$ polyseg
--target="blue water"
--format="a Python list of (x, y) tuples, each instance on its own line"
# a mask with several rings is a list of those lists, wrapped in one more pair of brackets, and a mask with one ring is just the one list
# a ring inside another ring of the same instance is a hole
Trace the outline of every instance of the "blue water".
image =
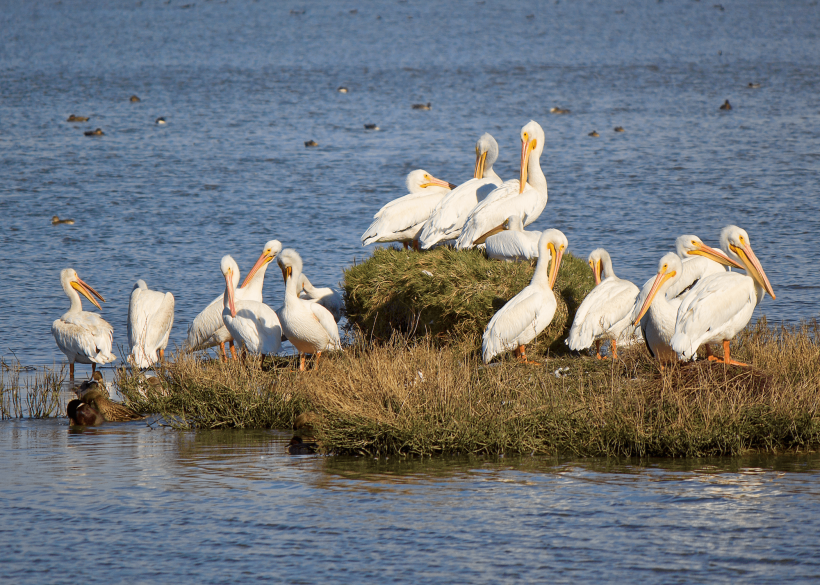
[[(817, 315), (820, 202), (820, 7), (816, 1), (769, 2), (688, 0), (596, 2), (256, 2), (248, 0), (90, 2), (66, 1), (3, 3), (0, 25), (0, 354), (30, 365), (62, 363), (49, 327), (68, 307), (58, 272), (69, 265), (108, 299), (102, 314), (115, 326), (115, 344), (124, 346), (128, 296), (137, 278), (176, 296), (176, 322), (170, 343), (181, 343), (189, 321), (223, 289), (218, 259), (230, 252), (246, 272), (269, 238), (301, 252), (307, 273), (316, 284), (338, 284), (345, 267), (371, 253), (358, 240), (378, 207), (403, 193), (404, 175), (417, 167), (456, 184), (472, 175), (475, 139), (489, 130), (500, 143), (499, 175), (516, 177), (520, 127), (534, 118), (547, 132), (542, 164), (549, 183), (549, 204), (532, 229), (560, 228), (579, 257), (602, 245), (612, 253), (618, 275), (643, 283), (679, 234), (694, 233), (714, 245), (721, 227), (731, 222), (744, 226), (777, 294), (755, 313), (788, 322)], [(93, 582), (532, 582), (804, 582), (818, 579), (818, 462), (817, 455), (660, 463), (517, 460), (372, 461), (284, 455), (288, 434), (272, 432), (180, 433), (135, 422), (75, 435), (62, 420), (0, 422), (0, 580), (35, 583), (84, 579)], [(276, 269), (270, 269), (264, 299), (277, 308), (284, 292)], [(73, 226), (49, 224), (54, 214), (77, 221)], [(69, 114), (92, 116), (84, 125), (65, 122)], [(566, 117), (548, 114), (555, 105), (573, 110)], [(411, 104), (430, 101), (432, 111), (411, 110)], [(106, 136), (89, 138), (82, 133), (99, 126)], [(726, 98), (735, 106), (729, 113), (717, 109)], [(381, 132), (365, 132), (364, 123), (378, 123)]]

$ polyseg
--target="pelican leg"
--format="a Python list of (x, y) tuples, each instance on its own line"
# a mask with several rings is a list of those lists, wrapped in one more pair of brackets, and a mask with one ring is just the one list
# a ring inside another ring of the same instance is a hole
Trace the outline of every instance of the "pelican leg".
[(314, 370), (317, 370), (320, 357), (321, 357), (321, 351), (320, 351), (316, 353), (316, 358), (314, 366)]
[(74, 375), (74, 363), (72, 362), (68, 365), (70, 365), (70, 379), (73, 385)]
[(611, 339), (611, 349), (612, 359), (618, 359), (617, 356), (617, 344), (615, 339)]
[(300, 362), (299, 371), (305, 371), (305, 354), (300, 352), (299, 354), (300, 358)]
[(164, 349), (160, 349), (159, 352), (159, 354), (160, 362), (164, 362)]
[(409, 246), (407, 241), (403, 241), (402, 243), (403, 247), (403, 250), (407, 250)]
[(236, 361), (237, 359), (237, 354), (235, 349), (233, 340), (228, 341), (233, 360)]
[(92, 377), (93, 379), (93, 375), (96, 371), (96, 363), (92, 362)]
[(604, 358), (603, 357), (600, 352), (601, 340), (597, 340), (595, 341), (596, 353), (596, 358), (600, 360)]
[(418, 252), (420, 251), (420, 247), (419, 240), (413, 240), (412, 243), (412, 247), (414, 251)]
[(724, 363), (729, 365), (733, 365), (749, 367), (749, 364), (730, 359), (730, 340), (723, 340), (724, 354)]
[(532, 365), (541, 365), (540, 362), (532, 361), (528, 360), (526, 356), (525, 347), (524, 345), (520, 345), (514, 352), (514, 354), (521, 363)]
[(226, 362), (227, 362), (227, 351), (225, 347), (225, 343), (223, 340), (220, 345), (222, 350), (221, 361)]
[(723, 361), (719, 358), (714, 356), (712, 349), (710, 345), (711, 344), (705, 344), (705, 348), (706, 356), (708, 361), (716, 361), (718, 362)]

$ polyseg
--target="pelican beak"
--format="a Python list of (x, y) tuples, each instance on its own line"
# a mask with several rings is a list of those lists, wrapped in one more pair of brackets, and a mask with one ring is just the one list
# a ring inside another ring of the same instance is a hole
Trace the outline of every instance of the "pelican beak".
[(721, 251), (710, 247), (702, 243), (697, 245), (697, 249), (689, 251), (688, 254), (693, 255), (698, 255), (706, 257), (719, 263), (725, 266), (733, 267), (745, 270), (744, 266), (729, 257)]
[(240, 288), (244, 288), (250, 281), (256, 273), (261, 267), (266, 265), (274, 259), (276, 255), (272, 256), (265, 252), (263, 252), (244, 280)]
[(676, 271), (668, 272), (659, 271), (647, 297), (640, 311), (633, 324), (633, 326), (637, 326), (651, 305), (652, 301), (661, 285), (668, 280), (676, 275)]
[(292, 273), (292, 267), (290, 266), (281, 266), (281, 269), (285, 283), (287, 282), (287, 280), (291, 277)]
[(71, 286), (83, 295), (99, 309), (102, 310), (100, 305), (92, 295), (92, 293), (102, 301), (105, 302), (105, 300), (99, 293), (77, 276), (77, 280), (71, 282)]
[(438, 179), (434, 177), (430, 177), (430, 179), (428, 182), (421, 184), (421, 187), (424, 188), (432, 186), (437, 186), (442, 187), (448, 189), (452, 189), (456, 187), (456, 185), (451, 184), (445, 181)]
[(227, 272), (225, 273), (226, 287), (228, 294), (229, 306), (232, 317), (236, 317), (236, 313), (234, 296), (234, 292), (232, 284), (232, 270), (229, 268)]
[(773, 300), (776, 298), (771, 285), (756, 256), (749, 245), (747, 243), (742, 247), (730, 245), (731, 250), (739, 256), (744, 265), (744, 270), (771, 296)]
[(549, 244), (549, 249), (551, 253), (553, 260), (550, 272), (549, 281), (549, 288), (553, 289), (557, 276), (564, 251), (563, 248), (559, 249), (557, 253), (553, 244)]
[(526, 186), (528, 170), (528, 162), (531, 154), (536, 144), (536, 139), (529, 140), (528, 134), (525, 133), (522, 143), (521, 165), (520, 174), (520, 187), (519, 194), (523, 192)]
[(476, 164), (474, 174), (474, 178), (478, 179), (482, 179), (484, 175), (487, 153), (488, 152), (480, 153), (477, 151)]
[(593, 268), (594, 277), (596, 286), (601, 283), (602, 261), (597, 262), (593, 262), (594, 265)]

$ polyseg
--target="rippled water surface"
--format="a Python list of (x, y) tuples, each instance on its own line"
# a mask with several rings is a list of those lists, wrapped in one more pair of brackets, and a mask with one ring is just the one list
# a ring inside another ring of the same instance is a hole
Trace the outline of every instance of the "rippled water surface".
[(4, 578), (17, 583), (72, 581), (107, 583), (197, 582), (382, 583), (618, 582), (669, 583), (716, 582), (797, 583), (820, 579), (819, 456), (806, 456), (648, 462), (642, 466), (625, 463), (536, 459), (445, 459), (417, 461), (286, 455), (287, 434), (259, 431), (183, 433), (132, 422), (78, 433), (59, 420), (25, 420), (0, 423), (0, 562)]

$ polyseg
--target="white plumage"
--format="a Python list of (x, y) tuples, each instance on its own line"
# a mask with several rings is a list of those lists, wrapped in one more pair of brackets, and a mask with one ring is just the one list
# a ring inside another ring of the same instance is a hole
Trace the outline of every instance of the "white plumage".
[(593, 270), (596, 286), (586, 297), (578, 308), (566, 342), (570, 349), (577, 351), (585, 349), (596, 343), (596, 356), (600, 359), (600, 340), (612, 340), (612, 357), (617, 359), (617, 344), (626, 345), (630, 343), (634, 335), (634, 326), (632, 322), (633, 307), (640, 291), (636, 285), (629, 281), (618, 278), (615, 274), (609, 253), (601, 248), (593, 251), (589, 256), (588, 261)]
[(104, 302), (103, 297), (87, 284), (81, 280), (74, 269), (68, 268), (61, 271), (61, 285), (71, 302), (69, 310), (52, 323), (52, 333), (59, 348), (67, 357), (70, 367), (70, 378), (74, 379), (74, 363), (92, 364), (92, 374), (96, 369), (96, 365), (110, 363), (117, 357), (112, 353), (113, 339), (113, 327), (98, 314), (82, 311), (82, 303), (78, 291), (100, 309), (102, 309), (92, 294)]
[(262, 302), (247, 300), (235, 299), (235, 282), (234, 273), (238, 273), (238, 266), (231, 256), (227, 255), (221, 259), (220, 268), (226, 283), (226, 289), (224, 295), (222, 319), (231, 337), (243, 348), (253, 354), (271, 355), (277, 353), (280, 348), (282, 332), (281, 326), (275, 311)]
[(129, 347), (134, 365), (140, 368), (149, 368), (159, 359), (164, 358), (164, 351), (167, 346), (174, 318), (174, 297), (170, 292), (164, 293), (148, 289), (146, 283), (140, 279), (135, 285), (132, 291), (129, 303), (127, 333)]
[(338, 323), (342, 316), (343, 312), (343, 299), (339, 292), (329, 287), (314, 287), (303, 272), (299, 278), (298, 287), (300, 298), (312, 302), (317, 303), (327, 309), (333, 316), (334, 320)]
[(667, 299), (667, 290), (676, 283), (682, 271), (682, 264), (680, 259), (675, 253), (667, 253), (660, 260), (657, 274), (648, 291), (633, 322), (634, 326), (640, 323), (642, 328), (644, 339), (651, 355), (663, 362), (673, 362), (677, 360), (677, 354), (671, 349), (670, 341), (674, 333), (676, 317), (681, 298)]
[[(225, 353), (224, 344), (232, 339), (224, 324), (222, 316), (224, 304), (224, 293), (217, 297), (201, 312), (196, 316), (189, 327), (186, 345), (193, 351), (205, 349), (219, 345), (222, 349), (224, 359)], [(238, 269), (233, 275), (236, 300), (262, 301), (262, 295), (266, 270), (269, 263), (274, 260), (282, 249), (281, 243), (277, 240), (271, 240), (266, 243), (262, 253), (240, 288), (236, 288), (240, 277)]]
[[(555, 282), (563, 254), (568, 245), (566, 237), (558, 230), (551, 229), (543, 232), (539, 241), (539, 257), (530, 284), (503, 306), (493, 317), (488, 324), (483, 334), (482, 351), (483, 360), (486, 364), (495, 356), (503, 352), (513, 350), (517, 358), (526, 362), (525, 345), (531, 341), (551, 323), (557, 304), (552, 288)], [(548, 273), (551, 258), (554, 260)]]
[(468, 249), (484, 242), (488, 236), (501, 231), (504, 220), (511, 215), (517, 215), (521, 217), (524, 226), (531, 224), (539, 217), (546, 205), (548, 198), (547, 182), (539, 162), (544, 146), (545, 136), (542, 127), (533, 120), (521, 129), (522, 148), (520, 178), (506, 181), (493, 191), (471, 211), (456, 244), (457, 249)]
[(476, 146), (476, 162), (474, 177), (455, 188), (443, 198), (423, 227), (419, 236), (419, 243), (422, 249), (429, 249), (438, 244), (458, 237), (472, 209), (492, 191), (503, 182), (492, 168), (498, 157), (498, 144), (489, 133), (485, 133), (478, 140)]
[(342, 348), (337, 325), (331, 313), (321, 305), (298, 297), (297, 285), (302, 271), (302, 259), (294, 249), (286, 249), (280, 254), (278, 262), (282, 270), (286, 288), (284, 306), (278, 311), (283, 333), (300, 353), (300, 370), (304, 370), (304, 354), (313, 354), (317, 356), (316, 368), (322, 352)]
[(671, 348), (683, 359), (692, 359), (699, 346), (717, 342), (724, 342), (724, 363), (745, 365), (730, 358), (729, 341), (748, 324), (756, 307), (767, 293), (774, 299), (772, 287), (751, 247), (747, 231), (731, 224), (721, 231), (721, 247), (727, 256), (740, 261), (746, 271), (745, 275), (733, 272), (715, 274), (703, 279), (684, 296), (677, 315), (674, 334), (671, 340)]
[(389, 202), (374, 215), (374, 220), (361, 237), (362, 246), (380, 242), (402, 242), (405, 246), (417, 240), (423, 226), (440, 202), (455, 186), (432, 176), (424, 170), (418, 169), (408, 174), (406, 183), (409, 194)]
[(516, 215), (507, 219), (504, 224), (504, 230), (487, 238), (485, 242), (486, 253), (489, 258), (508, 262), (533, 259), (538, 257), (538, 242), (541, 235), (541, 231), (525, 231), (521, 217)]

